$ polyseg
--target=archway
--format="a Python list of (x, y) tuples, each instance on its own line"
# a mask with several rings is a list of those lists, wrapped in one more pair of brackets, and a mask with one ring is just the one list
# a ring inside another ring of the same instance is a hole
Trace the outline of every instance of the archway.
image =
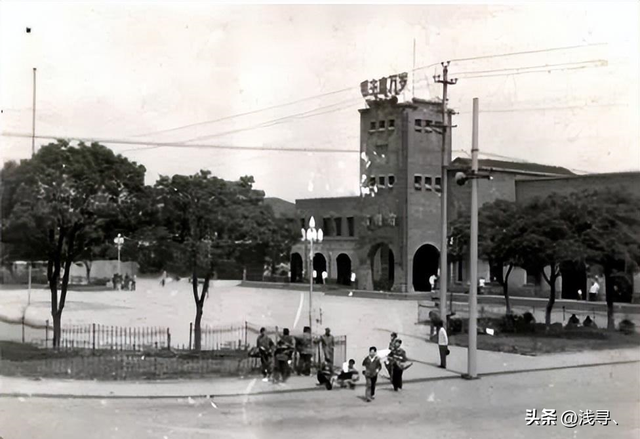
[[(587, 300), (587, 278), (586, 267), (582, 264), (567, 263), (561, 266), (562, 290), (562, 299)], [(578, 295), (578, 290), (582, 290), (582, 296)]]
[(293, 283), (301, 282), (303, 277), (303, 261), (302, 256), (298, 253), (291, 253), (290, 270), (290, 281)]
[(313, 261), (313, 270), (316, 272), (315, 281), (316, 284), (323, 284), (324, 280), (322, 274), (327, 271), (327, 263), (326, 259), (323, 254), (319, 253), (315, 253)]
[(344, 285), (351, 286), (351, 278), (352, 266), (350, 257), (343, 253), (338, 256), (336, 260), (337, 266), (337, 284)]
[(415, 291), (431, 291), (432, 289), (431, 284), (429, 280), (432, 275), (437, 275), (440, 256), (437, 248), (430, 244), (424, 244), (416, 252), (413, 261), (413, 286)]
[(374, 290), (390, 291), (392, 288), (394, 283), (395, 269), (395, 260), (393, 252), (387, 244), (381, 243), (372, 247), (369, 253), (372, 277), (372, 281)]

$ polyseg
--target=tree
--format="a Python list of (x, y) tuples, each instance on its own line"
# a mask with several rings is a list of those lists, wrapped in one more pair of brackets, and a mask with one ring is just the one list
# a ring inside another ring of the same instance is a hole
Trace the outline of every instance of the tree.
[[(505, 299), (506, 313), (511, 314), (508, 286), (508, 280), (513, 268), (521, 263), (518, 248), (519, 231), (522, 221), (521, 210), (516, 203), (503, 200), (497, 200), (491, 203), (483, 205), (478, 211), (478, 223), (479, 227), (478, 240), (478, 253), (480, 257), (488, 262), (492, 271), (496, 274), (495, 279), (502, 287)], [(452, 225), (450, 254), (453, 260), (461, 261), (469, 252), (469, 243), (470, 221), (469, 216), (461, 216)]]
[[(188, 176), (176, 175), (170, 178), (163, 175), (156, 183), (156, 190), (161, 201), (161, 223), (171, 239), (165, 239), (157, 243), (169, 257), (166, 261), (166, 268), (172, 271), (190, 276), (196, 310), (194, 325), (194, 346), (196, 350), (201, 350), (201, 324), (204, 306), (215, 271), (223, 261), (234, 259), (242, 263), (252, 254), (261, 253), (269, 244), (269, 235), (273, 228), (273, 213), (269, 206), (263, 205), (264, 193), (253, 189), (253, 178), (243, 177), (237, 181), (230, 182), (214, 177), (206, 170), (194, 175)], [(198, 281), (204, 279), (200, 290)]]
[(3, 242), (7, 242), (31, 260), (47, 259), (47, 276), (51, 297), (51, 311), (53, 323), (53, 345), (57, 347), (60, 343), (61, 318), (65, 306), (71, 265), (91, 245), (92, 239), (102, 225), (102, 221), (132, 203), (144, 186), (145, 168), (131, 162), (96, 142), (89, 145), (81, 143), (76, 147), (70, 145), (68, 141), (58, 140), (41, 148), (31, 159), (23, 160), (12, 173), (15, 177), (11, 184), (11, 193), (3, 212)]
[(585, 191), (575, 196), (575, 211), (579, 213), (580, 219), (579, 223), (581, 240), (586, 250), (586, 259), (589, 263), (602, 265), (605, 277), (605, 292), (607, 305), (608, 329), (615, 329), (613, 302), (618, 299), (615, 287), (633, 284), (629, 279), (632, 273), (637, 270), (640, 263), (640, 199), (623, 190), (615, 190), (607, 189), (598, 191)]

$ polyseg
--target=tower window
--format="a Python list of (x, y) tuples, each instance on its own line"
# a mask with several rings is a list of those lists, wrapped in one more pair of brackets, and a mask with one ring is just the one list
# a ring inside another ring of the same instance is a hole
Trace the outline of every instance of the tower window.
[(394, 130), (395, 128), (395, 121), (394, 119), (390, 119), (388, 122), (388, 129), (390, 130)]
[(386, 187), (386, 176), (382, 175), (378, 177), (378, 183), (379, 187), (383, 188)]
[(301, 218), (300, 221), (301, 227), (302, 229), (306, 229), (306, 222), (305, 218)]
[(423, 121), (419, 119), (416, 119), (415, 122), (415, 131), (420, 132), (422, 131)]
[(387, 179), (388, 187), (391, 188), (394, 186), (395, 182), (395, 176), (393, 175), (389, 175)]
[(375, 121), (371, 121), (370, 124), (370, 131), (375, 131), (376, 129), (376, 123)]
[(331, 224), (331, 218), (329, 218), (325, 217), (324, 219), (323, 217), (323, 228), (325, 236), (333, 236), (333, 228)]
[(378, 127), (380, 131), (382, 131), (386, 129), (386, 121), (384, 120), (382, 120), (378, 122)]
[(441, 177), (436, 177), (435, 180), (435, 184), (434, 188), (436, 192), (441, 192), (442, 188), (441, 187)]
[(425, 175), (424, 178), (424, 182), (425, 190), (432, 190), (432, 177), (427, 175)]
[(342, 218), (340, 217), (336, 217), (335, 219), (334, 217), (335, 227), (335, 235), (338, 236), (342, 236)]
[(371, 187), (371, 188), (376, 186), (376, 178), (375, 176), (371, 176), (369, 179), (369, 187)]
[(348, 236), (352, 237), (355, 236), (354, 217), (347, 217)]
[(386, 160), (387, 155), (388, 151), (388, 146), (389, 145), (386, 144), (382, 145), (376, 145), (375, 149), (376, 155), (379, 160)]
[(423, 179), (422, 175), (414, 175), (414, 186), (415, 190), (422, 190), (422, 179)]

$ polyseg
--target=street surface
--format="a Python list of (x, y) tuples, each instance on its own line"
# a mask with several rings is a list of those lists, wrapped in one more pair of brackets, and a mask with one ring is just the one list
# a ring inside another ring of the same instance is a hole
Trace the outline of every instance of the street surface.
[[(354, 390), (313, 391), (256, 396), (215, 398), (216, 409), (207, 399), (74, 399), (1, 397), (0, 402), (0, 436), (6, 439), (26, 439), (45, 437), (49, 439), (166, 438), (231, 438), (263, 439), (274, 438), (366, 438), (371, 439), (452, 438), (596, 438), (637, 439), (640, 435), (640, 406), (639, 363), (491, 376), (474, 381), (455, 379), (407, 384), (403, 393), (395, 393), (387, 386), (380, 389), (376, 400), (367, 405), (361, 398), (365, 389), (361, 386)], [(567, 410), (610, 410), (611, 416), (619, 424), (567, 427), (560, 425), (560, 415)], [(536, 408), (540, 413), (543, 408), (557, 410), (558, 426), (526, 426), (525, 418), (526, 410)]]

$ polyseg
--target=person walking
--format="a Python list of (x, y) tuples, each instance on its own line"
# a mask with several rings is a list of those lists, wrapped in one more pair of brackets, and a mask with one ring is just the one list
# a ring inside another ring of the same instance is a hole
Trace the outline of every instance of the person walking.
[(267, 382), (271, 376), (272, 372), (272, 356), (275, 345), (273, 341), (266, 333), (266, 328), (260, 328), (260, 335), (258, 336), (256, 344), (258, 348), (261, 361), (261, 369), (263, 376), (263, 381)]
[(589, 301), (595, 302), (597, 299), (600, 288), (600, 286), (597, 277), (596, 277), (589, 291)]
[[(389, 354), (393, 351), (398, 335), (394, 332), (393, 331), (390, 335), (390, 340), (388, 348)], [(392, 374), (392, 365), (388, 355), (384, 361), (385, 369), (387, 370), (388, 376), (391, 380)]]
[(333, 335), (331, 335), (331, 331), (330, 327), (325, 329), (325, 334), (321, 337), (320, 341), (322, 348), (324, 356), (325, 361), (333, 366), (334, 362), (334, 351), (335, 341)]
[(296, 343), (296, 350), (298, 354), (298, 360), (297, 371), (298, 375), (311, 376), (311, 363), (313, 352), (313, 346), (311, 332), (311, 328), (305, 325), (302, 336), (297, 338)]
[(389, 361), (391, 365), (391, 379), (394, 391), (402, 390), (403, 380), (403, 374), (407, 358), (405, 350), (401, 346), (403, 341), (397, 338), (394, 342), (393, 347), (389, 356)]
[(274, 381), (286, 382), (290, 374), (290, 365), (294, 349), (294, 340), (290, 333), (288, 328), (284, 328), (282, 337), (278, 341), (276, 345), (275, 355), (276, 367), (276, 375)]
[(365, 398), (367, 402), (371, 402), (371, 400), (375, 399), (375, 390), (378, 374), (382, 367), (379, 359), (377, 355), (377, 348), (373, 345), (369, 350), (369, 355), (364, 359), (362, 364), (364, 368), (363, 374), (365, 375), (366, 383)]
[(161, 281), (161, 286), (164, 287), (166, 283), (167, 277), (167, 272), (165, 271), (163, 271)]
[(449, 353), (448, 344), (448, 336), (446, 330), (442, 321), (438, 323), (439, 330), (438, 328), (438, 344), (440, 356), (440, 368), (446, 369), (446, 358)]

